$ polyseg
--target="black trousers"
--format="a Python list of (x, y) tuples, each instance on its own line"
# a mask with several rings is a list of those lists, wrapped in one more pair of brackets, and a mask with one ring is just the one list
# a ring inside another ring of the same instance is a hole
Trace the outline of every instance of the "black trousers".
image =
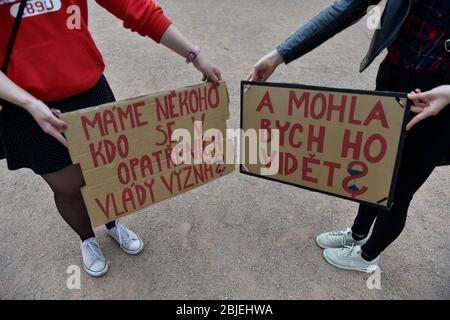
[[(363, 253), (370, 259), (375, 258), (391, 244), (401, 233), (405, 225), (409, 205), (414, 195), (431, 174), (439, 162), (450, 150), (450, 106), (447, 106), (441, 113), (418, 124), (407, 134), (399, 174), (393, 208), (388, 211), (379, 209), (365, 205), (360, 205), (352, 230), (354, 234), (362, 236), (367, 235), (375, 221), (371, 236), (362, 249)], [(403, 92), (410, 92), (418, 88), (425, 91), (445, 83), (445, 75), (414, 72), (403, 70), (395, 66), (386, 59), (380, 66), (377, 78), (377, 90)]]

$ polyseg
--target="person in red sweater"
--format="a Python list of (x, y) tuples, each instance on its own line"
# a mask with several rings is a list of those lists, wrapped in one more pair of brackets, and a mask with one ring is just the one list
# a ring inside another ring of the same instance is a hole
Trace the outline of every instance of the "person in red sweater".
[[(57, 208), (62, 217), (80, 237), (84, 269), (92, 276), (101, 276), (107, 272), (108, 264), (96, 239), (80, 190), (85, 183), (79, 165), (72, 165), (63, 131), (68, 127), (58, 116), (61, 112), (67, 112), (115, 101), (114, 96), (103, 74), (105, 66), (101, 55), (88, 31), (88, 11), (87, 0), (27, 0), (24, 12), (8, 66), (0, 74), (0, 98), (4, 100), (0, 116), (0, 159), (6, 159), (10, 171), (28, 167), (45, 180), (53, 191)], [(124, 27), (162, 44), (184, 58), (203, 74), (203, 79), (217, 84), (221, 78), (220, 71), (211, 65), (197, 47), (184, 37), (164, 14), (162, 8), (153, 0), (95, 0), (98, 4), (123, 21)], [(0, 0), (0, 62), (4, 65), (8, 41), (22, 0)], [(117, 220), (106, 225), (106, 233), (118, 242), (124, 252), (135, 255), (141, 252), (145, 244), (138, 235)]]

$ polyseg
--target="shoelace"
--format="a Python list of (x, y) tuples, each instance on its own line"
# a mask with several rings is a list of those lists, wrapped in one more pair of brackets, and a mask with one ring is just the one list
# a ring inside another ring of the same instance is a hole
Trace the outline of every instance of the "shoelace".
[(119, 241), (120, 245), (125, 244), (126, 244), (132, 239), (124, 226), (118, 221), (116, 221), (116, 228), (119, 239)]
[(89, 259), (91, 259), (91, 262), (95, 261), (96, 259), (97, 258), (101, 260), (104, 260), (104, 258), (101, 253), (100, 248), (97, 242), (93, 240), (89, 240), (91, 241), (87, 241), (83, 244), (90, 250), (87, 250), (88, 256), (89, 254)]
[(339, 255), (347, 257), (352, 255), (354, 249), (354, 245), (350, 246), (344, 246), (344, 247), (339, 249), (338, 254), (339, 252)]
[(332, 237), (336, 237), (344, 235), (344, 231), (335, 231), (333, 232), (329, 232), (329, 236)]
[(345, 234), (346, 236), (346, 230), (342, 231), (337, 231), (331, 232), (330, 231), (329, 236), (333, 238), (339, 237), (342, 237), (342, 245), (345, 245), (346, 241)]

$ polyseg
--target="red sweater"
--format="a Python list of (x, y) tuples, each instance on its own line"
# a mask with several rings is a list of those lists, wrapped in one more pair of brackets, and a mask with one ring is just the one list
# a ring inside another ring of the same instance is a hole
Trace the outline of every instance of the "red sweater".
[[(8, 77), (17, 84), (39, 99), (45, 101), (52, 101), (66, 98), (85, 91), (93, 87), (99, 79), (104, 71), (105, 66), (102, 57), (93, 40), (88, 30), (88, 15), (87, 0), (28, 0), (28, 4), (24, 14), (8, 69)], [(144, 36), (148, 36), (158, 43), (171, 22), (163, 13), (161, 7), (152, 0), (95, 0), (99, 4), (122, 21), (124, 26)], [(20, 0), (0, 0), (0, 62), (3, 63), (8, 41)], [(77, 8), (72, 5), (78, 6), (81, 16), (80, 23), (81, 29), (72, 28), (77, 22), (75, 14)]]

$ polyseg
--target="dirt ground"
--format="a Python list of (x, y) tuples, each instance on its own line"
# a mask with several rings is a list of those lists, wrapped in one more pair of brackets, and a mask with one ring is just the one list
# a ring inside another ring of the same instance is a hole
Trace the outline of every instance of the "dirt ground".
[[(110, 272), (102, 279), (94, 279), (81, 272), (81, 289), (69, 290), (66, 285), (68, 266), (82, 264), (78, 238), (58, 215), (49, 188), (29, 170), (9, 172), (3, 160), (0, 165), (0, 298), (7, 299), (321, 299), (450, 299), (450, 234), (449, 230), (450, 196), (450, 167), (437, 169), (414, 199), (405, 230), (398, 240), (384, 252), (381, 262), (381, 290), (369, 290), (366, 284), (369, 275), (335, 269), (323, 261), (322, 252), (315, 244), (314, 237), (319, 233), (351, 225), (357, 208), (355, 203), (235, 173), (189, 193), (154, 206), (139, 214), (124, 219), (125, 223), (145, 238), (146, 250), (137, 257), (127, 256), (99, 229), (98, 237), (105, 254), (110, 261)], [(178, 1), (160, 0), (167, 14), (181, 30), (198, 44), (214, 63), (220, 66), (230, 90), (232, 116), (229, 127), (239, 127), (239, 84), (255, 62), (328, 4), (331, 0), (300, 1), (238, 0), (190, 0)], [(122, 28), (120, 22), (91, 1), (90, 25), (93, 35), (107, 63), (106, 74), (118, 99), (189, 85), (200, 81), (200, 74), (176, 55), (161, 47)], [(282, 66), (272, 81), (350, 88), (373, 89), (379, 59), (363, 74), (358, 74), (358, 67), (369, 45), (370, 35), (363, 20), (309, 55), (286, 67)]]

